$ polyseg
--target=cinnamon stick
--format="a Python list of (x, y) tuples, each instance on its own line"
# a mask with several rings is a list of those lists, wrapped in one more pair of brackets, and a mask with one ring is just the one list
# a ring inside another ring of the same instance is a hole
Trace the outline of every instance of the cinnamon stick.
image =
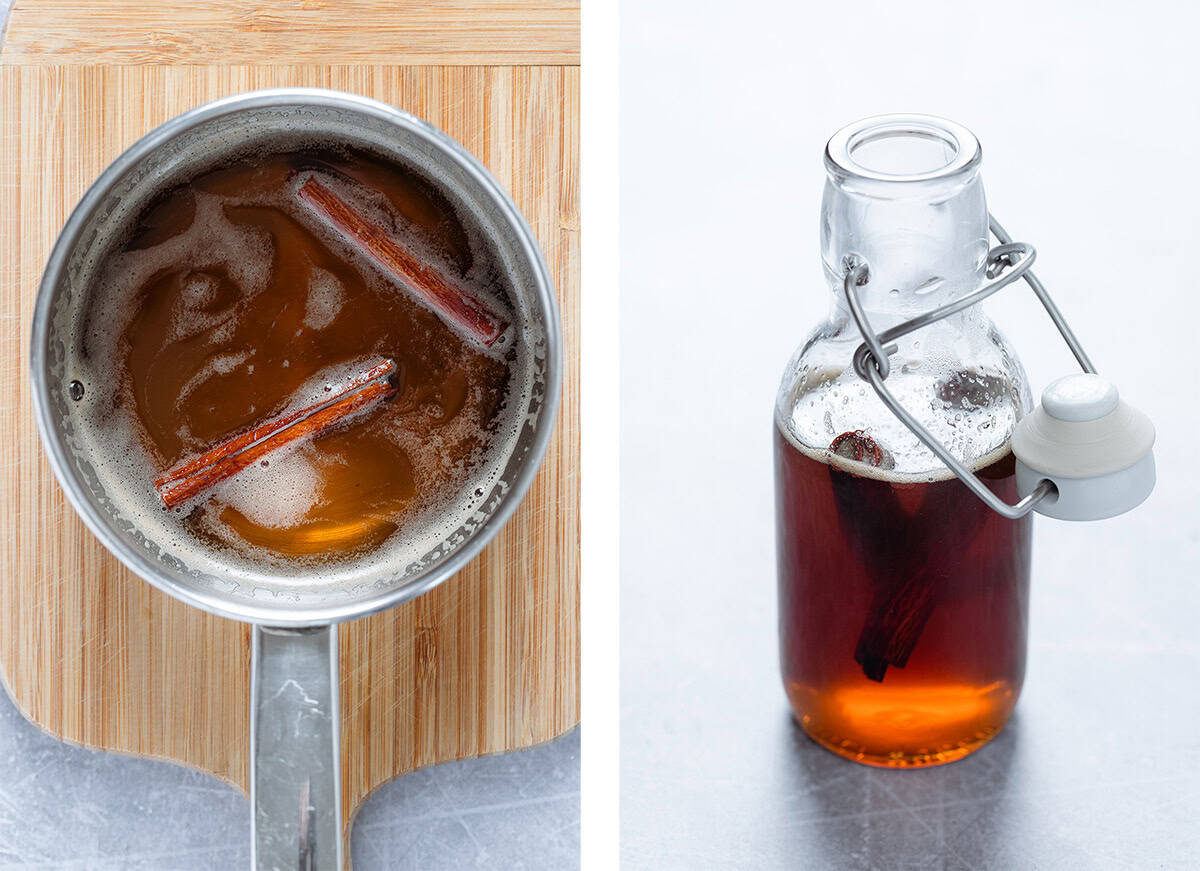
[[(861, 561), (876, 591), (853, 656), (869, 679), (881, 682), (889, 665), (903, 665), (897, 659), (906, 661), (932, 608), (933, 598), (923, 581), (914, 589), (907, 589), (913, 556), (911, 548), (921, 543), (910, 540), (909, 527), (910, 518), (889, 481), (862, 477), (830, 464), (829, 473), (840, 526)], [(860, 429), (841, 434), (831, 442), (829, 449), (833, 454), (878, 468), (892, 468), (895, 462), (889, 453)]]
[[(906, 542), (905, 551), (893, 554), (894, 563), (890, 570), (876, 576), (878, 588), (855, 649), (855, 658), (868, 678), (881, 682), (889, 664), (901, 668), (905, 666), (933, 612), (948, 597), (947, 583), (959, 575), (961, 565), (968, 557), (968, 545), (978, 534), (988, 517), (981, 510), (966, 510), (945, 517), (945, 526), (920, 529), (921, 524), (905, 518), (900, 540)], [(925, 501), (935, 501), (943, 495), (930, 491), (917, 510), (917, 517), (929, 510)], [(960, 546), (957, 558), (949, 549)]]
[[(946, 496), (939, 488), (930, 489), (914, 515), (908, 514), (889, 481), (864, 478), (830, 465), (829, 472), (841, 528), (852, 543), (876, 589), (853, 655), (868, 679), (882, 682), (889, 666), (905, 667), (930, 617), (946, 595), (945, 581), (957, 573), (957, 563), (966, 558), (966, 544), (973, 540), (988, 517), (981, 511), (961, 511), (948, 514), (941, 525), (931, 525), (924, 515)], [(893, 468), (892, 455), (859, 429), (839, 436), (829, 445), (832, 453), (874, 467)], [(957, 561), (945, 550), (951, 543), (963, 545)]]
[(424, 262), (377, 226), (368, 220), (343, 199), (312, 176), (300, 186), (296, 195), (310, 210), (347, 242), (378, 264), (401, 285), (434, 310), (444, 321), (463, 330), (473, 339), (486, 346), (494, 345), (510, 323), (479, 299), (452, 283), (430, 265)]
[[(990, 515), (972, 502), (970, 510), (937, 513), (944, 518), (938, 526), (918, 520), (928, 511), (943, 507), (938, 503), (947, 497), (941, 484), (929, 489), (913, 517), (906, 514), (891, 493), (890, 499), (876, 499), (877, 523), (890, 527), (890, 538), (858, 539), (858, 547), (871, 564), (866, 567), (876, 581), (877, 592), (856, 646), (855, 658), (868, 678), (881, 682), (889, 665), (904, 667), (913, 651), (930, 616), (948, 594), (947, 581), (959, 575), (963, 562), (969, 558), (968, 545), (979, 535)], [(1008, 401), (1017, 402), (1012, 384), (1005, 378), (979, 370), (963, 368), (937, 383), (936, 395), (947, 409), (970, 411)], [(874, 452), (860, 449), (856, 439), (851, 439), (856, 459), (876, 465)], [(838, 452), (838, 441), (853, 435), (865, 438), (860, 431), (838, 437), (830, 449), (847, 457), (845, 447)]]
[(881, 682), (890, 664), (902, 669), (906, 664), (920, 636), (940, 597), (939, 577), (926, 571), (920, 571), (901, 578), (899, 585), (891, 587), (876, 597), (856, 646), (855, 659), (861, 666), (866, 677)]
[(257, 426), (228, 440), (204, 453), (169, 470), (155, 480), (155, 488), (165, 508), (175, 508), (257, 462), (271, 452), (298, 439), (314, 436), (336, 425), (358, 411), (395, 393), (396, 389), (387, 378), (396, 371), (396, 364), (389, 359), (355, 376), (346, 387), (321, 402), (286, 414)]

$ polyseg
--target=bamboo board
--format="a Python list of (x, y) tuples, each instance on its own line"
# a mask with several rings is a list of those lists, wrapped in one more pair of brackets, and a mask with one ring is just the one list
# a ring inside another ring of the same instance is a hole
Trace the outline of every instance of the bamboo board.
[[(348, 833), (354, 811), (374, 787), (414, 767), (539, 744), (571, 728), (579, 720), (578, 541), (578, 67), (571, 66), (241, 65), (83, 65), (77, 52), (67, 66), (0, 54), (0, 390), (0, 441), (9, 451), (0, 463), (0, 538), (0, 673), (21, 710), (44, 729), (75, 744), (180, 762), (247, 789), (249, 628), (179, 604), (128, 572), (100, 546), (69, 507), (42, 454), (31, 409), (27, 364), (30, 321), (38, 280), (56, 235), (86, 187), (117, 154), (152, 127), (198, 104), (232, 93), (272, 86), (320, 86), (362, 93), (411, 111), (445, 130), (481, 159), (513, 195), (542, 246), (556, 283), (565, 333), (564, 394), (555, 436), (527, 499), (494, 542), (460, 574), (413, 603), (343, 626), (340, 639), (344, 815)], [(29, 45), (15, 11), (8, 33), (13, 45)]]
[(197, 0), (193, 3), (173, 0), (18, 0), (13, 7), (4, 53), (9, 62), (26, 64), (97, 63), (129, 64), (258, 63), (267, 56), (275, 63), (355, 63), (553, 65), (579, 65), (579, 3), (575, 0), (435, 0)]

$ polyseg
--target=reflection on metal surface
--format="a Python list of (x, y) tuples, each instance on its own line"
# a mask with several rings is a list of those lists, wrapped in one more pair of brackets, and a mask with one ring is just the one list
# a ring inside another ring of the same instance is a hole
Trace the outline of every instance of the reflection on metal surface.
[(338, 869), (342, 867), (340, 746), (339, 732), (340, 714), (336, 679), (338, 663), (337, 626), (292, 630), (254, 626), (252, 647), (251, 782), (253, 866), (261, 871), (277, 869)]

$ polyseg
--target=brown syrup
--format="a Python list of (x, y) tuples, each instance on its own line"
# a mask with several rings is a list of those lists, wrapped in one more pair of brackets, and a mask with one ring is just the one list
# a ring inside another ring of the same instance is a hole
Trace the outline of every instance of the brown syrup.
[[(955, 478), (923, 482), (869, 476), (874, 471), (861, 464), (862, 476), (826, 463), (801, 451), (776, 428), (775, 441), (777, 496), (781, 658), (785, 686), (797, 720), (810, 737), (839, 755), (877, 766), (916, 767), (935, 765), (961, 758), (993, 738), (1009, 719), (1024, 678), (1032, 519), (1009, 520), (997, 514)], [(976, 472), (993, 491), (1010, 503), (1016, 501), (1014, 461), (1010, 452)]]

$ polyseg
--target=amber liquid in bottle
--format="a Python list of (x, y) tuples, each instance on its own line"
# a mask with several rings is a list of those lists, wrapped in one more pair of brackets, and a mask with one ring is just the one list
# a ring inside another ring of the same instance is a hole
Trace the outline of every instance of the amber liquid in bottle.
[[(809, 736), (836, 754), (867, 764), (896, 767), (937, 765), (963, 757), (995, 736), (1007, 721), (1020, 692), (1025, 665), (1031, 531), (1031, 518), (1011, 521), (994, 512), (955, 478), (908, 481), (862, 463), (842, 462), (826, 453), (800, 448), (776, 426), (775, 438), (781, 655), (785, 687), (796, 718)], [(1009, 503), (1017, 501), (1013, 455), (1002, 451), (975, 470), (995, 493)]]
[(334, 381), (382, 357), (396, 361), (398, 394), (369, 413), (269, 457), (177, 511), (179, 524), (197, 539), (241, 552), (251, 559), (334, 557), (371, 550), (449, 497), (454, 499), (494, 433), (510, 382), (504, 349), (484, 349), (470, 342), (337, 238), (305, 218), (295, 199), (295, 172), (312, 169), (361, 200), (361, 206), (447, 274), (496, 298), (500, 292), (487, 285), (490, 270), (443, 198), (420, 179), (380, 160), (353, 151), (263, 154), (220, 167), (160, 196), (138, 220), (129, 240), (110, 257), (85, 330), (85, 355), (112, 357), (112, 378), (119, 384), (112, 416), (114, 425), (134, 428), (147, 455), (147, 478), (277, 414), (304, 388), (328, 375)]

